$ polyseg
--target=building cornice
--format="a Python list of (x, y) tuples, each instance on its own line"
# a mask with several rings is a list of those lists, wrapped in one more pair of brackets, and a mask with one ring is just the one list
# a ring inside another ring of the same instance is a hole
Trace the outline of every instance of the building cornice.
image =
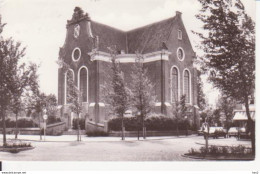
[[(169, 55), (172, 53), (168, 51), (157, 51), (155, 52), (144, 54), (142, 55), (144, 59), (144, 63), (146, 63), (156, 61), (164, 60), (168, 61), (169, 59)], [(100, 51), (92, 50), (92, 52), (88, 53), (90, 55), (91, 59), (91, 61), (95, 61), (95, 60), (99, 61), (112, 62), (111, 59), (111, 55), (108, 53)], [(136, 59), (136, 54), (119, 54), (117, 55), (116, 56), (116, 61), (120, 63), (135, 63)]]

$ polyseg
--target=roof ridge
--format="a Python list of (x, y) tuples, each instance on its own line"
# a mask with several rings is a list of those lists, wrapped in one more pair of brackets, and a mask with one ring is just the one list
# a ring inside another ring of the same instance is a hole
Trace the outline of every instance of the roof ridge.
[(166, 21), (171, 19), (174, 20), (176, 16), (174, 16), (172, 17), (158, 21), (145, 25), (131, 30), (126, 31), (127, 33), (130, 32), (134, 31), (148, 27), (150, 27), (150, 26), (165, 22)]
[[(170, 26), (171, 30), (170, 29), (168, 35), (166, 39), (168, 40), (170, 35), (172, 31), (172, 28), (174, 24), (173, 20), (175, 19), (175, 15), (174, 17), (168, 18), (158, 22), (155, 22), (151, 24), (141, 27), (140, 29), (148, 28), (149, 30), (149, 26), (150, 27), (154, 25), (159, 25), (157, 24), (162, 23), (168, 20), (171, 20), (171, 28)], [(147, 43), (149, 39), (150, 38), (146, 38), (146, 42), (145, 40), (144, 45), (141, 51), (141, 54), (143, 52), (147, 45)], [(132, 30), (135, 31), (137, 30)]]
[(121, 32), (126, 33), (126, 31), (113, 27), (109, 25), (105, 24), (95, 21), (91, 20), (91, 22), (93, 22), (97, 24), (102, 25), (111, 29), (116, 30)]
[(112, 29), (120, 31), (126, 33), (141, 29), (157, 24), (162, 23), (160, 22), (164, 22), (171, 19), (173, 20), (176, 16), (172, 16), (174, 17), (170, 17), (159, 21), (153, 22), (149, 24), (139, 27), (129, 30), (125, 30), (119, 29), (115, 27), (99, 22), (92, 20), (90, 21), (104, 26), (105, 26)]
[[(172, 32), (172, 30), (171, 30), (168, 34), (167, 39), (167, 42)], [(172, 21), (171, 28), (172, 29), (174, 24), (174, 23)]]

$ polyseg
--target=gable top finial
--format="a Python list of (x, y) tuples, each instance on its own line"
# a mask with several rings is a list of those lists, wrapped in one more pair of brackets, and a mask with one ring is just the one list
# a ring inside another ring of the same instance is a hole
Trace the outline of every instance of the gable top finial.
[(179, 11), (176, 11), (176, 15), (177, 17), (181, 17), (182, 15), (183, 14)]
[(88, 13), (85, 13), (84, 15), (84, 11), (79, 7), (75, 7), (74, 10), (74, 14), (73, 12), (72, 18), (70, 21), (69, 19), (67, 23), (69, 24), (80, 21), (80, 20), (85, 19), (90, 20), (90, 16), (89, 18)]

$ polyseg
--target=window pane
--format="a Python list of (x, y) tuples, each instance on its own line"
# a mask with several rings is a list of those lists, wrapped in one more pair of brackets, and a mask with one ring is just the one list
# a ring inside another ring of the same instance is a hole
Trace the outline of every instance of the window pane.
[(172, 102), (174, 102), (178, 100), (178, 73), (177, 68), (172, 68), (172, 94), (171, 92), (172, 96)]
[(87, 70), (84, 68), (83, 67), (80, 71), (80, 89), (82, 96), (82, 100), (83, 102), (87, 102)]
[(189, 103), (190, 101), (190, 87), (189, 80), (190, 76), (189, 78), (189, 73), (186, 69), (184, 75), (184, 93), (186, 96), (186, 103)]

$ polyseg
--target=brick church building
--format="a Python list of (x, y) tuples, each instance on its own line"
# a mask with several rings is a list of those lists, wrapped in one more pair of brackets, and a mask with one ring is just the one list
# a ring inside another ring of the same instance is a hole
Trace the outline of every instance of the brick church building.
[(109, 112), (107, 108), (106, 103), (102, 102), (101, 87), (107, 80), (108, 75), (111, 74), (111, 56), (107, 47), (115, 46), (118, 53), (115, 59), (120, 63), (120, 67), (124, 74), (126, 83), (131, 83), (130, 73), (132, 65), (135, 63), (137, 50), (143, 56), (144, 67), (147, 68), (150, 80), (155, 84), (154, 91), (156, 98), (156, 102), (154, 108), (154, 112), (165, 114), (170, 117), (172, 116), (171, 109), (172, 105), (175, 101), (180, 99), (181, 95), (185, 94), (188, 108), (187, 116), (189, 120), (193, 125), (198, 126), (199, 122), (197, 107), (197, 75), (196, 70), (193, 66), (193, 63), (196, 58), (182, 20), (182, 14), (177, 11), (175, 16), (158, 22), (128, 31), (123, 31), (94, 21), (78, 7), (75, 7), (72, 19), (67, 21), (67, 32), (65, 42), (59, 53), (59, 58), (69, 65), (70, 69), (65, 71), (65, 68), (60, 67), (58, 71), (58, 103), (61, 107), (61, 114), (70, 129), (72, 120), (75, 115), (69, 110), (67, 99), (67, 77), (69, 72), (72, 75), (75, 83), (82, 92), (83, 110), (81, 117), (86, 118), (86, 127), (95, 127), (104, 128), (105, 123), (109, 118)]

